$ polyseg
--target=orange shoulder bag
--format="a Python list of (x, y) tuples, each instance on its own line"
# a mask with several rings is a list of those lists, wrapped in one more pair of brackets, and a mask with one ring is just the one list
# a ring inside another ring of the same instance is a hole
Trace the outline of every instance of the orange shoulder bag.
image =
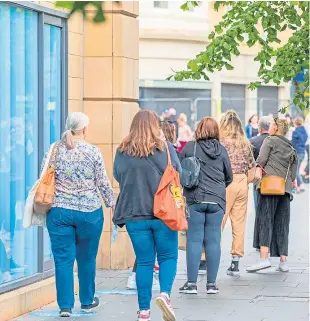
[(162, 177), (157, 191), (154, 198), (154, 216), (162, 220), (171, 230), (180, 231), (187, 230), (188, 226), (186, 215), (186, 202), (183, 196), (182, 186), (181, 186), (179, 173), (174, 169), (171, 162), (171, 158), (168, 146), (166, 142), (165, 144), (168, 160), (168, 164), (164, 172)]
[[(57, 149), (58, 144), (55, 144), (53, 149), (49, 160), (46, 160), (49, 162), (48, 167), (41, 180), (40, 181), (34, 197), (34, 213), (48, 214), (51, 208), (54, 201), (55, 191), (55, 171), (58, 155), (58, 147)], [(54, 167), (51, 166), (52, 160), (55, 153), (55, 162)]]

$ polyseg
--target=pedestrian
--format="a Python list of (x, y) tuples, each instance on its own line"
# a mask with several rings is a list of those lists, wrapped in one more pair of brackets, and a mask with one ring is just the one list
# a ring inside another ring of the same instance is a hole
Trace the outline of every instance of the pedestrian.
[[(99, 305), (99, 299), (94, 297), (95, 291), (96, 259), (100, 237), (102, 232), (104, 217), (103, 219), (102, 198), (106, 207), (112, 207), (114, 203), (114, 195), (104, 164), (101, 152), (98, 148), (85, 142), (88, 130), (89, 118), (81, 112), (75, 112), (69, 115), (66, 125), (67, 129), (61, 141), (56, 144), (56, 152), (52, 155), (51, 162), (55, 169), (55, 190), (54, 203), (47, 217), (47, 228), (49, 233), (55, 265), (55, 270), (57, 297), (61, 317), (67, 317), (71, 316), (74, 303), (74, 278), (73, 271), (75, 259), (77, 261), (79, 284), (79, 293), (82, 311), (89, 312)], [(42, 165), (43, 169), (45, 162), (45, 158)]]
[(294, 121), (295, 130), (294, 131), (292, 137), (292, 144), (296, 151), (298, 156), (297, 177), (297, 193), (306, 191), (305, 190), (301, 173), (301, 165), (305, 157), (306, 151), (306, 143), (308, 139), (308, 135), (304, 126), (303, 125), (304, 121), (302, 117), (297, 117)]
[(310, 113), (309, 113), (306, 118), (305, 121), (304, 126), (306, 130), (308, 137), (306, 144), (307, 161), (302, 175), (304, 183), (310, 184), (309, 183), (309, 170), (310, 152)]
[(180, 153), (183, 151), (182, 150), (187, 143), (193, 139), (193, 135), (190, 126), (188, 125), (187, 116), (183, 113), (181, 113), (178, 119), (178, 123), (179, 127), (178, 132), (178, 144), (179, 144), (178, 148), (178, 152)]
[(177, 113), (175, 109), (174, 108), (170, 108), (168, 111), (168, 112), (167, 116), (165, 120), (171, 123), (175, 126), (176, 130), (176, 139), (178, 139), (179, 129), (179, 127), (177, 119)]
[[(114, 176), (120, 187), (120, 191), (113, 218), (113, 223), (121, 226), (125, 225), (131, 239), (137, 260), (136, 279), (139, 305), (138, 320), (143, 321), (150, 320), (150, 304), (152, 296), (152, 281), (156, 253), (159, 265), (160, 294), (155, 301), (162, 311), (164, 320), (175, 321), (175, 314), (171, 304), (170, 295), (177, 269), (178, 247), (178, 232), (172, 230), (160, 220), (155, 218), (153, 207), (155, 194), (167, 165), (167, 152), (164, 142), (161, 138), (161, 132), (157, 115), (153, 112), (148, 110), (141, 110), (134, 116), (131, 126), (129, 135), (125, 138), (117, 150), (114, 163)], [(168, 142), (170, 156), (173, 165), (181, 175), (181, 166), (175, 150), (172, 144)]]
[(249, 141), (246, 137), (243, 130), (241, 121), (237, 114), (234, 110), (229, 110), (222, 118), (220, 122), (220, 135), (222, 144), (224, 145), (228, 153), (230, 159), (233, 175), (233, 181), (228, 187), (226, 191), (226, 212), (223, 219), (222, 228), (224, 229), (228, 217), (230, 218), (232, 226), (232, 234), (233, 238), (231, 251), (232, 261), (230, 266), (227, 271), (227, 275), (234, 276), (240, 276), (239, 265), (239, 260), (244, 254), (244, 238), (246, 223), (248, 196), (248, 188), (247, 175), (249, 170), (255, 166), (255, 162)]
[[(253, 150), (253, 152), (255, 160), (257, 159), (260, 151), (260, 149), (266, 137), (268, 137), (269, 133), (270, 121), (271, 120), (269, 116), (265, 116), (261, 118), (260, 119), (258, 123), (259, 135), (254, 137), (250, 140)], [(255, 211), (256, 213), (257, 205), (257, 194), (255, 184), (253, 184), (253, 189), (254, 205)]]
[(246, 135), (248, 139), (250, 139), (258, 135), (259, 134), (258, 125), (258, 116), (255, 114), (249, 118), (248, 123), (246, 127)]
[[(292, 183), (295, 179), (298, 160), (297, 154), (289, 140), (284, 137), (289, 129), (289, 125), (286, 119), (280, 119), (276, 117), (271, 124), (270, 129), (270, 136), (265, 139), (261, 148), (257, 162), (265, 171), (267, 176), (280, 177), (283, 179), (283, 191), (284, 195), (279, 195), (273, 194), (265, 195), (261, 184), (257, 185), (258, 191), (258, 203), (257, 212), (255, 220), (254, 237), (253, 244), (255, 248), (260, 249), (260, 261), (247, 269), (248, 272), (256, 272), (271, 267), (268, 251), (271, 257), (280, 257), (280, 263), (277, 271), (288, 272), (287, 262), (290, 215), (290, 202), (292, 198)], [(274, 183), (273, 189), (278, 188)]]
[(220, 244), (221, 236), (221, 226), (224, 215), (226, 204), (226, 187), (232, 182), (233, 176), (228, 154), (225, 148), (219, 141), (219, 128), (216, 120), (210, 117), (205, 117), (200, 121), (195, 132), (195, 140), (186, 144), (180, 156), (181, 164), (183, 160), (195, 156), (199, 161), (200, 165), (199, 180), (198, 185), (193, 188), (184, 188), (184, 192), (190, 212), (190, 216), (188, 223), (186, 254), (187, 262), (187, 281), (182, 288), (178, 292), (188, 294), (197, 294), (197, 281), (203, 243), (206, 255), (207, 271), (207, 281), (206, 288), (208, 294), (214, 294), (219, 292), (216, 281), (221, 255), (221, 248)]

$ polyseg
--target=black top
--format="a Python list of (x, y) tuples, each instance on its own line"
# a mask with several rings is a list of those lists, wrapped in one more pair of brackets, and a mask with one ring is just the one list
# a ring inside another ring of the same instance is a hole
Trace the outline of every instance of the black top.
[(256, 137), (259, 133), (258, 128), (253, 128), (252, 126), (252, 137)]
[[(154, 154), (147, 157), (132, 157), (125, 153), (123, 153), (118, 149), (115, 156), (113, 172), (114, 177), (119, 184), (120, 189), (120, 193), (118, 197), (113, 218), (113, 223), (122, 227), (127, 221), (154, 219), (153, 207), (154, 203), (154, 197), (159, 185), (162, 176), (167, 166), (167, 152), (165, 151), (154, 150)], [(172, 144), (168, 142), (172, 165), (179, 172), (181, 177), (182, 171), (181, 166), (175, 150)]]
[[(199, 159), (201, 167), (199, 177), (199, 182), (198, 187), (190, 189), (184, 188), (184, 194), (187, 200), (188, 204), (210, 202), (218, 203), (225, 212), (226, 204), (226, 187), (233, 181), (233, 175), (228, 154), (224, 146), (220, 144), (218, 140), (212, 139), (210, 140), (199, 140), (197, 143), (196, 157)], [(180, 157), (181, 163), (184, 158), (190, 157), (194, 155), (194, 142), (188, 142), (182, 151)]]
[(269, 135), (268, 133), (264, 133), (260, 135), (252, 138), (253, 139), (250, 139), (251, 144), (253, 148), (253, 152), (255, 160), (258, 158), (261, 147), (266, 137), (270, 136)]

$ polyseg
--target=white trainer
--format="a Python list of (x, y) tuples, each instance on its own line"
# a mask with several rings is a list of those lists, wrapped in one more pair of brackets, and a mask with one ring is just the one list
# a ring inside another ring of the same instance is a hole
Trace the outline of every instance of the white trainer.
[(246, 269), (247, 272), (250, 273), (254, 273), (271, 267), (271, 263), (270, 260), (265, 260), (263, 261), (259, 261), (258, 263), (254, 264)]
[(276, 271), (281, 272), (289, 272), (289, 268), (287, 263), (285, 264), (279, 264), (279, 265), (276, 270)]

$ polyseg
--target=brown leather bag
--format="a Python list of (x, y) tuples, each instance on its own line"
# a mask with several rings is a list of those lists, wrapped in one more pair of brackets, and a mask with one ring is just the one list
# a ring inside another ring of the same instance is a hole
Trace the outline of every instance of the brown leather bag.
[(288, 176), (289, 170), (290, 170), (291, 162), (290, 162), (288, 166), (288, 167), (285, 179), (281, 177), (272, 175), (266, 176), (262, 178), (260, 191), (262, 195), (285, 195), (286, 188), (285, 187)]
[[(55, 169), (58, 156), (58, 151), (57, 144), (55, 144), (49, 160), (49, 164), (46, 172), (40, 181), (34, 197), (34, 213), (48, 214), (51, 208), (54, 201), (55, 191)], [(54, 167), (51, 167), (52, 160), (55, 153), (55, 162)]]

